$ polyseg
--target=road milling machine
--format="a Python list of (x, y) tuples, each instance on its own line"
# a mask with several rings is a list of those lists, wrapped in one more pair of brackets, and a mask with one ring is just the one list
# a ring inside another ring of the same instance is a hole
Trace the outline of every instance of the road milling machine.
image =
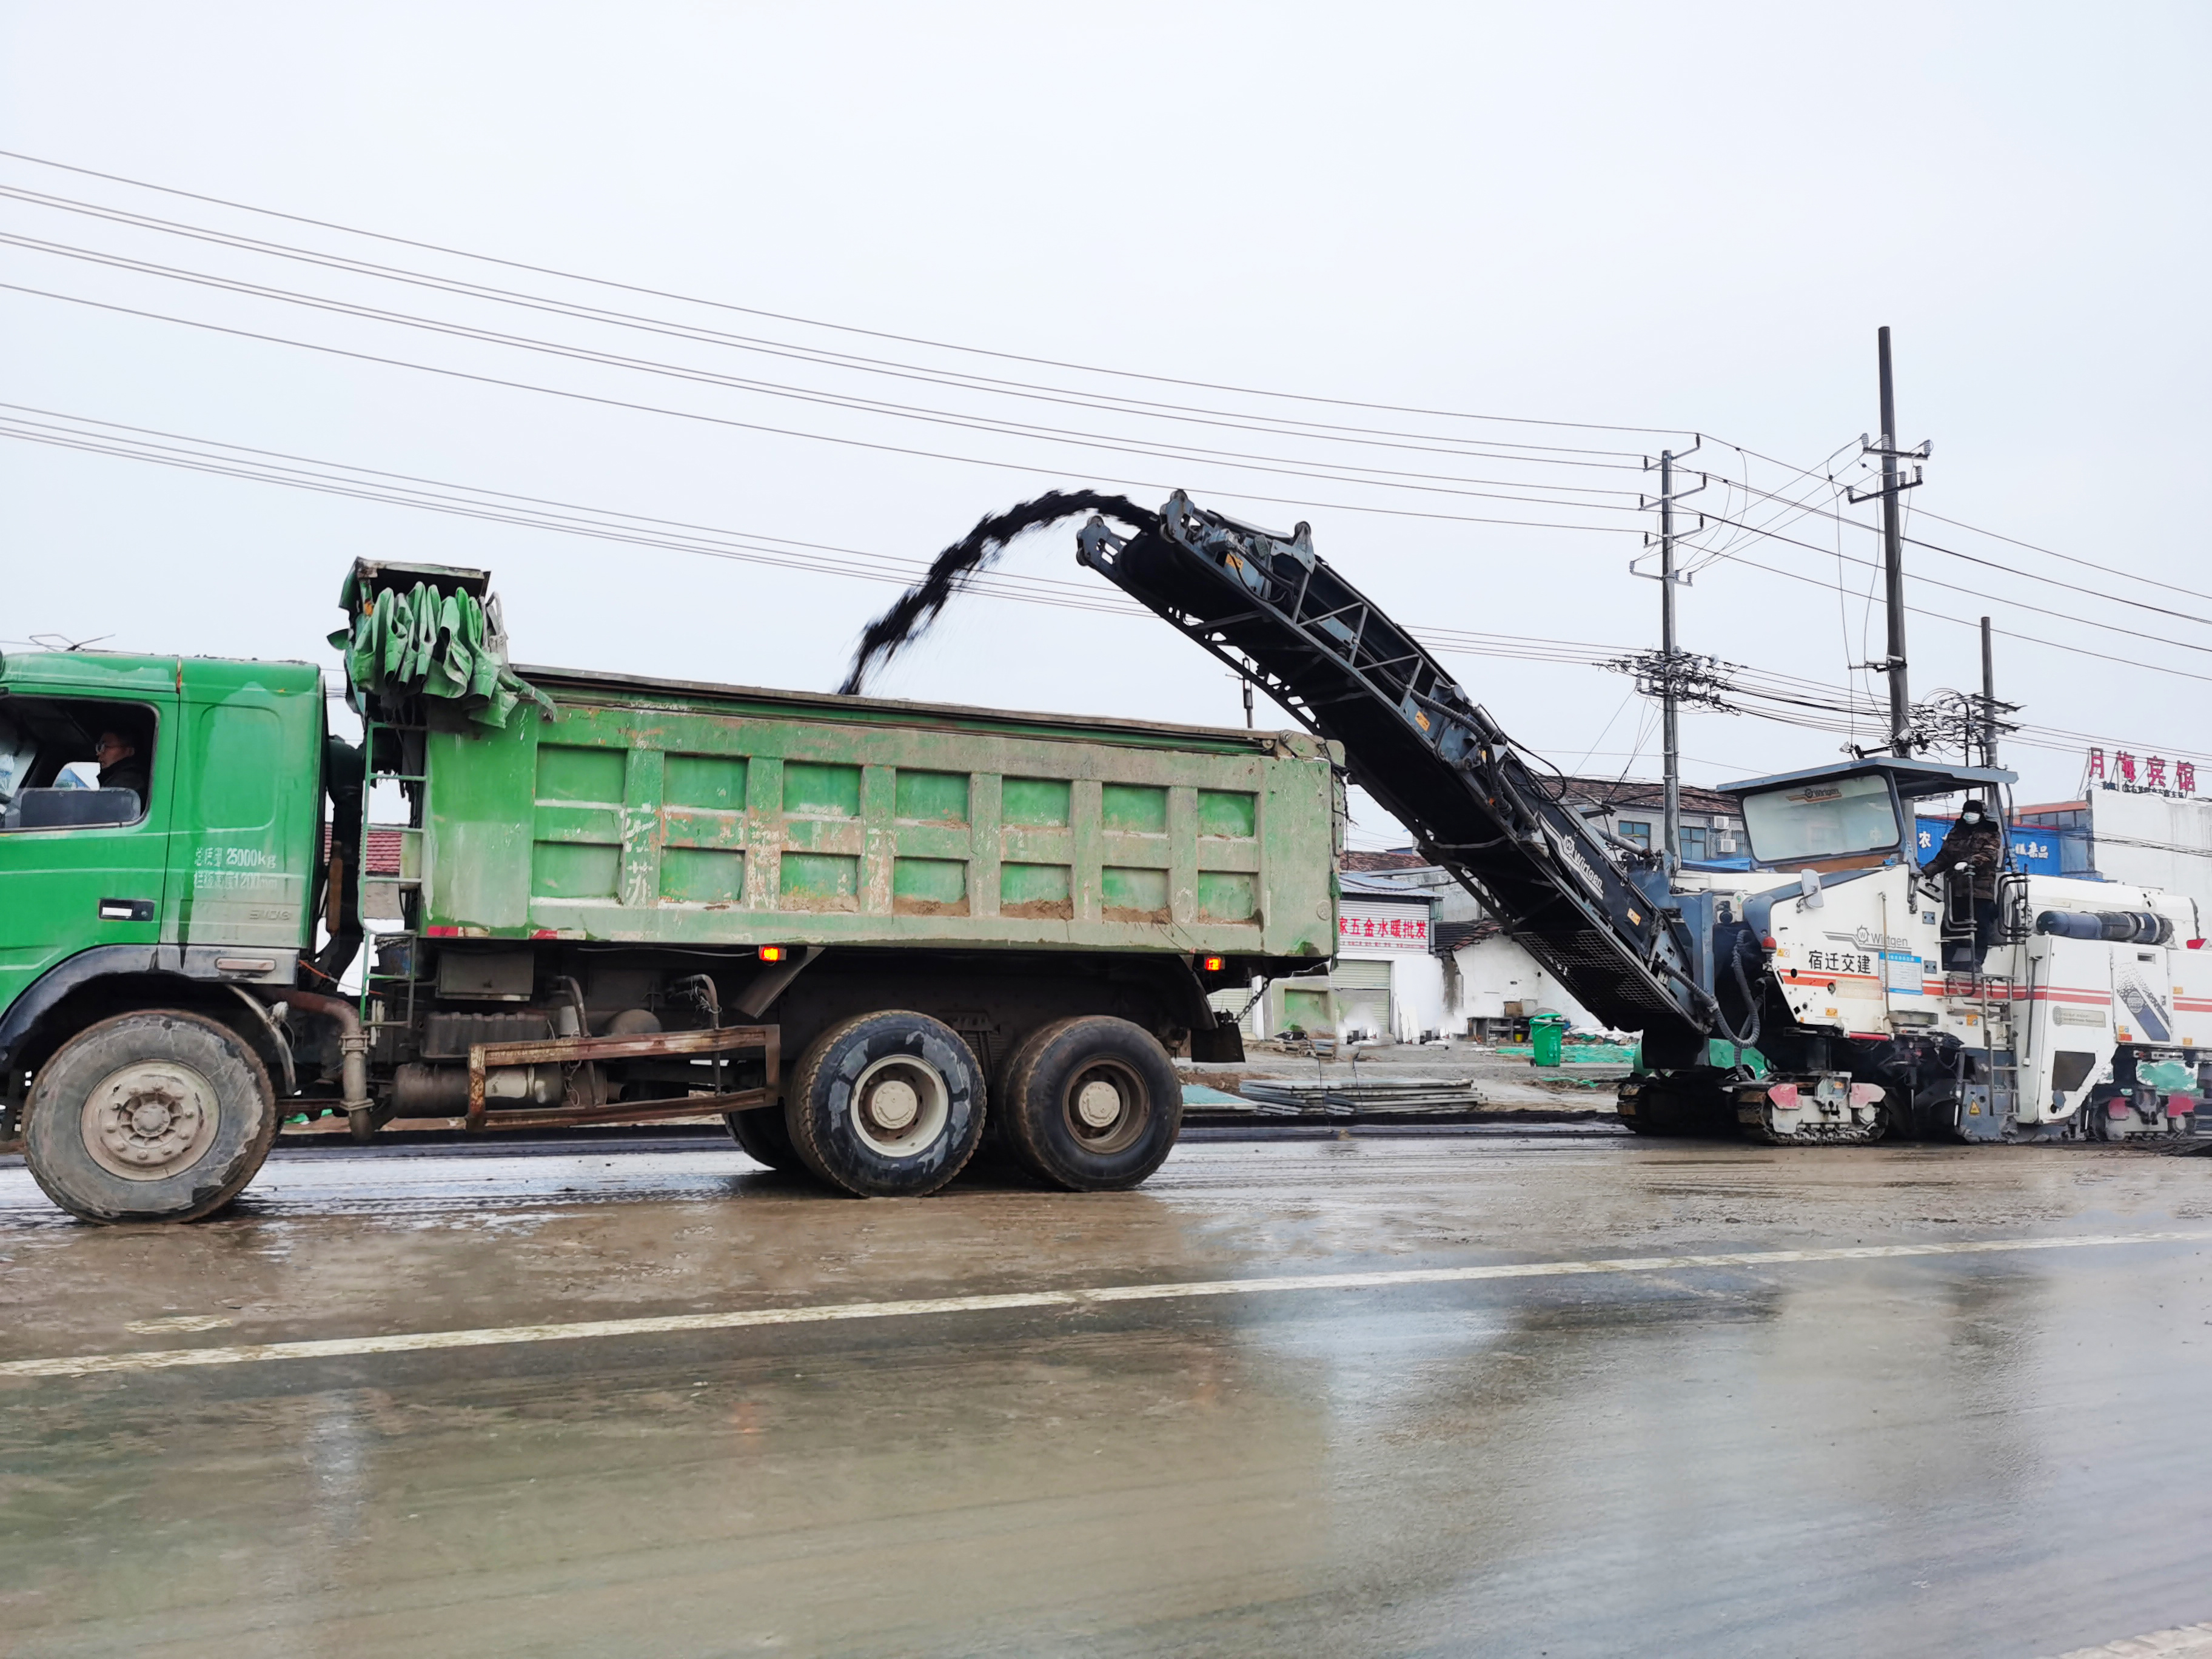
[(2212, 1079), (2212, 966), (2192, 900), (2120, 883), (2027, 875), (2003, 856), (1995, 922), (1978, 939), (1968, 872), (1923, 867), (1916, 855), (1914, 802), (1967, 792), (2002, 800), (2014, 774), (1911, 758), (1872, 757), (1731, 784), (1750, 837), (1751, 870), (1720, 877), (1670, 875), (1663, 855), (1608, 836), (1575, 807), (1561, 778), (1510, 738), (1417, 641), (1315, 553), (1308, 525), (1280, 536), (1200, 508), (1178, 492), (1153, 522), (1127, 536), (1095, 516), (1079, 533), (1079, 556), (1344, 750), (1348, 772), (1583, 1005), (1610, 1026), (1642, 1033), (1642, 1065), (1620, 1093), (1621, 1117), (1644, 1133), (1735, 1129), (1774, 1144), (1868, 1142), (1888, 1137), (2007, 1139), (2066, 1135), (2111, 1139), (2186, 1131)]

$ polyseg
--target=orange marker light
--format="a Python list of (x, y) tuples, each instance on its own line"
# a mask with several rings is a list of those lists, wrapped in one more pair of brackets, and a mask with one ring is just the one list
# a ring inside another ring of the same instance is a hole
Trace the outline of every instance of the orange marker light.
[(1203, 959), (1203, 970), (1209, 973), (1221, 972), (1224, 966), (1224, 958), (1218, 956), (1210, 956)]
[(782, 961), (786, 956), (786, 948), (780, 945), (763, 945), (758, 948), (757, 956), (762, 962), (775, 963)]

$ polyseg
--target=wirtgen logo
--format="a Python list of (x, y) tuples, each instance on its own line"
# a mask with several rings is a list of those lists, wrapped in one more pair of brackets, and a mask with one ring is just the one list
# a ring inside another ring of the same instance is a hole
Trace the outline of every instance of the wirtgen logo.
[(1547, 841), (1559, 861), (1571, 870), (1594, 896), (1601, 896), (1606, 890), (1602, 878), (1581, 848), (1547, 824), (1545, 830)]

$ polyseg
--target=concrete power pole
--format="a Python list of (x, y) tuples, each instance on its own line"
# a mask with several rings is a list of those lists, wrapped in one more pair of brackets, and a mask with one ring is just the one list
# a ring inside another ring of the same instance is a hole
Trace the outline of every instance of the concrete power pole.
[(1994, 694), (1993, 651), (1991, 619), (1985, 616), (1980, 618), (1980, 636), (1982, 677), (1982, 736), (1983, 765), (1993, 769), (1997, 766), (1998, 707)]
[(1903, 757), (1911, 755), (1911, 704), (1907, 667), (1901, 531), (1897, 468), (1898, 428), (1896, 425), (1890, 330), (1886, 325), (1879, 329), (1878, 339), (1882, 483), (1882, 524), (1892, 753)]
[(1887, 675), (1890, 708), (1890, 750), (1898, 757), (1909, 757), (1912, 751), (1911, 711), (1907, 663), (1901, 523), (1900, 493), (1922, 483), (1921, 469), (1917, 466), (1910, 482), (1901, 477), (1900, 459), (1926, 460), (1931, 447), (1925, 442), (1910, 451), (1900, 448), (1897, 434), (1890, 330), (1886, 325), (1878, 330), (1879, 389), (1881, 430), (1878, 441), (1863, 444), (1863, 452), (1881, 459), (1881, 483), (1877, 491), (1847, 491), (1847, 500), (1854, 504), (1878, 496), (1881, 503), (1887, 623), (1887, 653), (1880, 669)]
[[(1685, 654), (1679, 648), (1676, 614), (1676, 588), (1689, 580), (1676, 569), (1676, 502), (1705, 489), (1711, 480), (1703, 474), (1694, 488), (1676, 490), (1676, 463), (1702, 445), (1702, 436), (1686, 452), (1662, 451), (1656, 465), (1661, 477), (1656, 500), (1639, 496), (1639, 507), (1657, 507), (1661, 520), (1656, 540), (1660, 563), (1656, 577), (1662, 586), (1662, 641), (1657, 653), (1644, 653), (1616, 665), (1636, 673), (1638, 691), (1662, 702), (1664, 795), (1662, 842), (1666, 866), (1670, 873), (1680, 869), (1681, 854), (1680, 785), (1679, 713), (1686, 691), (1697, 702), (1702, 691), (1710, 701), (1712, 683), (1710, 661)], [(1636, 568), (1649, 554), (1654, 538), (1647, 532), (1644, 538), (1646, 551), (1630, 562), (1632, 573), (1649, 578), (1655, 574)], [(1701, 515), (1691, 535), (1705, 527)]]
[[(1665, 679), (1662, 702), (1663, 797), (1663, 834), (1667, 867), (1670, 874), (1680, 869), (1680, 818), (1678, 688), (1674, 672)], [(1660, 532), (1662, 654), (1670, 666), (1675, 663), (1677, 651), (1674, 519), (1673, 451), (1662, 451), (1660, 469)]]

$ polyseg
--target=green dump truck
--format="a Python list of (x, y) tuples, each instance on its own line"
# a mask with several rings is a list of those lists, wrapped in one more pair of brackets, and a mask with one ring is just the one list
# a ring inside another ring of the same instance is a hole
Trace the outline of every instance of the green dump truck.
[(317, 666), (70, 652), (0, 659), (0, 1126), (58, 1205), (94, 1221), (188, 1219), (218, 1209), (252, 1179), (282, 1122), (342, 1114), (361, 1139), (393, 1121), (458, 1121), (473, 1131), (721, 1115), (748, 1153), (857, 1195), (922, 1194), (948, 1182), (985, 1141), (1052, 1184), (1079, 1191), (1133, 1186), (1164, 1160), (1181, 1125), (1174, 1055), (1239, 1058), (1237, 1030), (1209, 994), (1320, 965), (1334, 951), (1339, 756), (1308, 734), (1157, 726), (510, 666), (483, 573), (363, 562), (346, 582), (348, 696), (363, 718), (361, 745), (332, 738)]

